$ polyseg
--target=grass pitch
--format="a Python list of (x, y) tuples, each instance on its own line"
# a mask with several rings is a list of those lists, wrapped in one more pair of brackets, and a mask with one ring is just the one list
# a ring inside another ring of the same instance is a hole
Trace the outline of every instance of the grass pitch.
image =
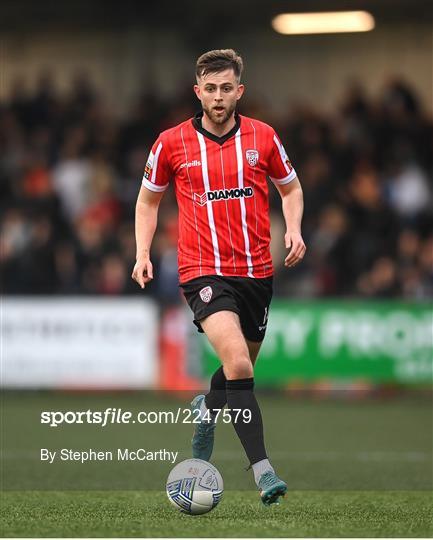
[(146, 493), (133, 491), (125, 492), (11, 492), (4, 495), (2, 506), (3, 520), (2, 533), (8, 537), (212, 537), (429, 537), (433, 534), (431, 493), (422, 492), (290, 492), (278, 507), (264, 507), (259, 501), (257, 493), (248, 491), (227, 491), (217, 509), (203, 516), (190, 516), (181, 514), (169, 505), (165, 493), (156, 492)]
[(38, 393), (5, 393), (2, 405), (2, 466), (1, 535), (8, 537), (370, 537), (433, 537), (432, 456), (432, 404), (429, 398), (355, 401), (311, 401), (290, 400), (281, 394), (259, 395), (270, 457), (279, 475), (288, 482), (289, 492), (278, 507), (263, 507), (254, 488), (251, 471), (245, 472), (246, 460), (231, 425), (218, 425), (213, 462), (221, 472), (225, 483), (225, 493), (218, 508), (203, 516), (182, 515), (170, 505), (163, 490), (167, 476), (173, 465), (167, 462), (82, 463), (40, 463), (40, 448), (106, 449), (143, 447), (149, 449), (165, 448), (179, 451), (178, 461), (190, 457), (191, 425), (118, 425), (108, 428), (92, 425), (68, 425), (52, 428), (39, 424), (42, 410), (102, 410), (106, 407), (120, 407), (124, 410), (168, 410), (182, 403), (187, 405), (190, 395), (169, 396), (152, 393), (98, 395)]

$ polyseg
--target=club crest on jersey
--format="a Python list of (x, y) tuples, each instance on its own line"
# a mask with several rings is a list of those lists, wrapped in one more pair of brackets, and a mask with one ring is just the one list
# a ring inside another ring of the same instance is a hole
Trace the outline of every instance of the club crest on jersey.
[(257, 165), (259, 158), (259, 153), (257, 150), (253, 149), (248, 149), (250, 150), (246, 150), (245, 155), (246, 153), (246, 159), (249, 165), (253, 167)]
[(199, 294), (203, 302), (207, 303), (211, 300), (213, 292), (211, 287), (210, 286), (206, 286), (200, 290)]
[(201, 194), (194, 193), (194, 200), (197, 205), (204, 206), (208, 202), (212, 202), (222, 200), (235, 199), (239, 199), (245, 197), (252, 197), (254, 193), (252, 187), (247, 187), (243, 188), (225, 189), (218, 190), (208, 191)]

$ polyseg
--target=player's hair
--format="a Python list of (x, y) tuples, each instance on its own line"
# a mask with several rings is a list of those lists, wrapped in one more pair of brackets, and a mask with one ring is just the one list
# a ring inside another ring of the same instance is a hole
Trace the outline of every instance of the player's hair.
[(218, 49), (206, 52), (199, 57), (196, 64), (196, 77), (198, 79), (210, 73), (218, 73), (229, 69), (233, 69), (236, 78), (239, 82), (243, 68), (243, 61), (240, 55), (232, 49)]

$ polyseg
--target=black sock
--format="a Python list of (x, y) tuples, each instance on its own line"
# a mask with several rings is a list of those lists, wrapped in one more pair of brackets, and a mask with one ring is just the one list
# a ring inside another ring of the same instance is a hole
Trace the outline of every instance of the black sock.
[(253, 391), (254, 387), (254, 378), (245, 378), (247, 379), (227, 380), (226, 384), (227, 405), (231, 412), (232, 420), (233, 425), (249, 459), (251, 465), (267, 458), (264, 442), (263, 425), (261, 413), (259, 406)]
[(213, 409), (223, 409), (227, 402), (226, 393), (226, 378), (224, 374), (222, 366), (212, 375), (210, 386), (210, 390), (205, 397), (205, 404), (208, 409), (212, 412)]

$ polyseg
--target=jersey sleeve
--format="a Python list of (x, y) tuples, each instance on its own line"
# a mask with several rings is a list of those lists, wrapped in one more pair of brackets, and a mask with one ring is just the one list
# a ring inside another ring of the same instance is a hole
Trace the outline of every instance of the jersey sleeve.
[(142, 180), (142, 185), (153, 192), (162, 192), (166, 190), (172, 175), (170, 165), (168, 161), (166, 150), (160, 136), (152, 147), (147, 160)]
[(268, 168), (268, 175), (275, 184), (283, 185), (292, 181), (296, 176), (296, 172), (285, 150), (283, 145), (277, 135), (273, 131), (272, 136), (272, 146)]

